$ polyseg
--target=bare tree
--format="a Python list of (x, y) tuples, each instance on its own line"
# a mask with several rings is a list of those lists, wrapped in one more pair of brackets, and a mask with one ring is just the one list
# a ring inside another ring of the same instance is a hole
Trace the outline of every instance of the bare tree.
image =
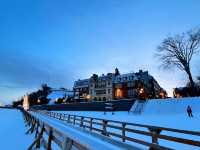
[(165, 39), (163, 41), (157, 50), (157, 55), (161, 61), (162, 62), (161, 65), (164, 69), (170, 68), (175, 66), (177, 67), (181, 70), (186, 72), (187, 74), (192, 88), (194, 88), (194, 83), (193, 78), (191, 73), (190, 64), (193, 55), (199, 52), (200, 42), (200, 29), (193, 29), (188, 32), (177, 35), (173, 37), (168, 37)]

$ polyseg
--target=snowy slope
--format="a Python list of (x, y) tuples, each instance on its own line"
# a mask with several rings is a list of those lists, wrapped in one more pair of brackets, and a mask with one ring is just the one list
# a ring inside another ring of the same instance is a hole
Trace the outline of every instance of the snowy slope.
[[(110, 113), (106, 113), (106, 115), (105, 116), (103, 112), (99, 112), (75, 111), (62, 111), (63, 113), (70, 114), (80, 115), (93, 117), (100, 118), (115, 120), (128, 122), (135, 123), (133, 122), (144, 124), (154, 125), (166, 127), (176, 128), (188, 130), (195, 130), (200, 131), (200, 126), (198, 126), (200, 119), (200, 98), (182, 98), (184, 99), (180, 99), (154, 100), (150, 100), (143, 106), (143, 110), (140, 115), (133, 113), (130, 111), (129, 113), (124, 111), (122, 112), (115, 112), (115, 116)], [(194, 117), (190, 119), (187, 115), (186, 109), (189, 104), (192, 108)], [(135, 108), (134, 104), (132, 108)]]
[[(185, 98), (181, 99), (177, 99), (157, 100), (150, 100), (144, 105), (143, 110), (140, 115), (130, 112), (117, 112), (113, 115), (107, 112), (105, 116), (103, 112), (94, 112), (78, 111), (80, 112), (74, 111), (63, 111), (62, 113), (68, 114), (72, 114), (86, 116), (98, 118), (105, 118), (103, 119), (122, 121), (126, 122), (135, 123), (165, 127), (180, 129), (186, 130), (199, 131), (200, 131), (200, 125), (199, 127), (200, 119), (200, 98)], [(163, 140), (159, 140), (159, 143), (166, 146), (166, 145), (170, 144), (171, 147), (177, 149), (191, 150), (195, 150), (199, 148), (196, 147), (183, 145), (175, 143), (169, 143)], [(192, 108), (194, 117), (190, 118), (187, 116), (186, 109), (189, 104)], [(200, 138), (195, 136), (181, 135), (183, 138), (187, 138), (200, 141)], [(177, 135), (171, 133), (167, 133), (167, 134), (172, 135)], [(166, 134), (166, 131), (161, 133)], [(135, 108), (135, 106), (132, 107)]]
[(20, 111), (8, 109), (0, 109), (0, 148), (2, 150), (27, 150), (28, 146), (31, 145), (33, 138), (30, 136), (25, 134), (26, 130), (22, 115)]
[(150, 100), (146, 103), (143, 110), (142, 115), (155, 115), (155, 114), (171, 116), (169, 115), (182, 115), (186, 114), (186, 110), (188, 105), (190, 105), (191, 106), (194, 113), (200, 113), (200, 99), (199, 97), (195, 97), (193, 98), (183, 98), (177, 99), (173, 98), (164, 100), (160, 99)]
[(64, 98), (66, 96), (72, 96), (72, 93), (71, 92), (61, 91), (54, 91), (47, 96), (47, 97), (50, 101), (49, 100), (49, 104), (55, 104), (55, 101), (59, 98)]

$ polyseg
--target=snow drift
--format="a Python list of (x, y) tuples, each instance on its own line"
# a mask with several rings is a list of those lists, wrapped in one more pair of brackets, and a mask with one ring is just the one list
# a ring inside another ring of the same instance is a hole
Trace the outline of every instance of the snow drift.
[[(199, 113), (200, 111), (200, 97), (193, 97), (191, 98), (181, 98), (177, 99), (173, 98), (167, 99), (154, 99), (145, 101), (140, 103), (136, 102), (132, 107), (130, 110), (130, 112), (136, 112), (133, 114), (138, 114), (138, 112), (142, 115), (178, 115), (187, 114), (186, 110), (188, 105), (189, 105), (192, 107), (193, 113)], [(142, 104), (142, 108), (141, 106)]]

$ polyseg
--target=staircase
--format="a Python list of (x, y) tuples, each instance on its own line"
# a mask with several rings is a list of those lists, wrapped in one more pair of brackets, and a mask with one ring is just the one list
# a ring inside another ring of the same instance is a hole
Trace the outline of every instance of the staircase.
[(130, 112), (134, 113), (132, 114), (137, 114), (138, 115), (142, 113), (147, 102), (146, 100), (137, 100), (133, 105), (131, 109), (130, 108)]

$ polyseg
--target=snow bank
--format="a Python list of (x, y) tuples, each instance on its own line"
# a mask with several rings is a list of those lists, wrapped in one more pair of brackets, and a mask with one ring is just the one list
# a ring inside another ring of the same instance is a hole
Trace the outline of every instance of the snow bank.
[[(166, 116), (175, 115), (182, 115), (187, 114), (186, 110), (188, 105), (189, 105), (192, 107), (193, 113), (200, 113), (200, 97), (195, 97), (191, 98), (183, 98), (177, 99), (173, 98), (169, 99), (162, 100), (164, 99), (158, 99), (148, 100), (144, 106), (142, 113), (142, 115), (168, 115)], [(134, 108), (134, 105), (133, 106)]]

